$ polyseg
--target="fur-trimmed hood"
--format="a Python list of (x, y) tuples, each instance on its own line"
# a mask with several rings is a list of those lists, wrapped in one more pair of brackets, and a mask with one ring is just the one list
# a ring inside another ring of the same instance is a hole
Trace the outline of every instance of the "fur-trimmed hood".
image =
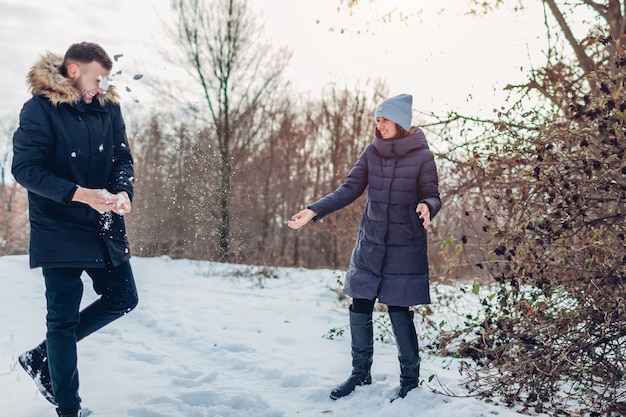
[[(33, 95), (40, 95), (48, 98), (54, 106), (64, 103), (72, 105), (78, 104), (82, 99), (81, 93), (72, 84), (71, 80), (64, 76), (61, 71), (63, 61), (63, 57), (49, 52), (41, 56), (40, 60), (34, 64), (27, 75), (27, 80), (29, 88)], [(113, 86), (110, 86), (105, 94), (97, 94), (95, 97), (102, 107), (108, 102), (115, 104), (119, 104), (119, 97)]]

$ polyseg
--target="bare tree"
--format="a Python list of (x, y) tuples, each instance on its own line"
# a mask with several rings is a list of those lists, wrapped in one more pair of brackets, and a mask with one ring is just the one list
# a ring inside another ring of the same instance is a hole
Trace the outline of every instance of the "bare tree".
[(185, 224), (180, 218), (183, 213), (182, 206), (177, 203), (183, 198), (180, 188), (185, 182), (179, 164), (184, 161), (186, 153), (181, 150), (179, 137), (174, 120), (153, 115), (145, 126), (139, 125), (132, 137), (135, 162), (135, 194), (132, 214), (128, 214), (128, 230), (132, 237), (133, 251), (142, 256), (158, 256), (164, 254), (181, 255), (184, 240), (181, 230)]
[(311, 106), (298, 104), (296, 100), (285, 99), (280, 107), (279, 116), (266, 122), (274, 126), (263, 147), (246, 161), (235, 177), (236, 188), (233, 198), (240, 203), (233, 206), (233, 212), (237, 217), (237, 227), (233, 227), (233, 237), (238, 242), (237, 255), (240, 259), (252, 260), (266, 264), (281, 265), (292, 263), (291, 251), (293, 247), (290, 243), (293, 236), (286, 224), (287, 220), (296, 206), (301, 203), (308, 188), (308, 175), (307, 168), (313, 148), (310, 144), (315, 141), (314, 128), (308, 123)]
[(17, 126), (15, 126), (15, 121), (16, 119), (8, 117), (2, 117), (0, 120), (0, 184), (6, 185), (7, 175), (10, 170), (12, 146), (11, 147), (12, 139), (12, 135)]
[(239, 167), (263, 141), (267, 133), (266, 124), (272, 106), (267, 104), (278, 97), (282, 87), (281, 75), (291, 55), (286, 49), (273, 49), (270, 44), (262, 41), (261, 30), (250, 10), (246, 0), (177, 0), (172, 3), (179, 22), (179, 44), (186, 61), (186, 65), (200, 86), (203, 102), (199, 104), (191, 103), (190, 107), (207, 123), (206, 139), (215, 146), (218, 160), (215, 167), (218, 173), (217, 207), (218, 219), (218, 259), (227, 261), (231, 253), (231, 196), (233, 175)]
[[(374, 135), (374, 113), (375, 107), (385, 94), (386, 87), (378, 81), (355, 89), (333, 85), (329, 85), (322, 96), (319, 109), (320, 127), (316, 154), (319, 159), (316, 176), (317, 180), (316, 194), (312, 198), (317, 199), (339, 187), (344, 181), (348, 173)], [(365, 201), (364, 196), (352, 205), (325, 219), (323, 228), (316, 228), (312, 235), (319, 239), (317, 244), (325, 258), (323, 266), (346, 267), (349, 260)]]
[(12, 148), (12, 135), (16, 128), (16, 118), (8, 117), (4, 117), (0, 119), (0, 209), (0, 255), (5, 254), (19, 254), (26, 253), (28, 249), (28, 235), (29, 231), (27, 203), (27, 192), (9, 176), (10, 171)]

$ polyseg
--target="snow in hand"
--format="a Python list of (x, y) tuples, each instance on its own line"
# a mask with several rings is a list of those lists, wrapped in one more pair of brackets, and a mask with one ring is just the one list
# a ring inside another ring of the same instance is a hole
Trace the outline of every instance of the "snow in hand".
[[(337, 288), (338, 271), (276, 268), (270, 278), (256, 267), (199, 261), (134, 257), (132, 261), (140, 298), (140, 304), (134, 311), (79, 343), (79, 366), (83, 406), (94, 417), (283, 417), (328, 415), (342, 417), (393, 416), (464, 417), (487, 416), (511, 417), (520, 415), (513, 410), (465, 396), (457, 363), (454, 359), (423, 355), (421, 367), (425, 382), (403, 399), (391, 402), (388, 398), (398, 386), (399, 366), (394, 343), (376, 340), (372, 372), (373, 384), (357, 388), (353, 394), (333, 402), (329, 397), (330, 391), (349, 376), (351, 368), (348, 312), (333, 290)], [(37, 391), (33, 382), (16, 363), (18, 355), (39, 343), (45, 335), (45, 307), (43, 279), (39, 269), (29, 270), (27, 256), (0, 256), (0, 409), (3, 415), (15, 417), (42, 417), (55, 415), (54, 409)], [(96, 299), (86, 275), (84, 305)], [(451, 396), (433, 393), (431, 388), (441, 391), (442, 387), (460, 396)], [(328, 339), (330, 329), (346, 329), (343, 334)]]

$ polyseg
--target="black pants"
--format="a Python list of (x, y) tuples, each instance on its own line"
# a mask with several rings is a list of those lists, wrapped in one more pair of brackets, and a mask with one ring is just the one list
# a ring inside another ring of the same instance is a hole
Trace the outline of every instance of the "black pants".
[(134, 279), (129, 261), (114, 268), (90, 269), (84, 270), (92, 278), (94, 291), (101, 297), (79, 312), (83, 291), (83, 283), (81, 279), (83, 268), (43, 268), (46, 287), (47, 312), (46, 321), (47, 325), (46, 344), (51, 381), (58, 412), (63, 412), (80, 408), (80, 398), (78, 394), (78, 379), (76, 342), (101, 328), (132, 310), (137, 305), (138, 297)]
[[(367, 314), (372, 312), (375, 304), (375, 300), (361, 299), (355, 298), (352, 302), (351, 310), (356, 313)], [(388, 305), (388, 312), (403, 311), (408, 311), (409, 307), (399, 306), (394, 306)]]

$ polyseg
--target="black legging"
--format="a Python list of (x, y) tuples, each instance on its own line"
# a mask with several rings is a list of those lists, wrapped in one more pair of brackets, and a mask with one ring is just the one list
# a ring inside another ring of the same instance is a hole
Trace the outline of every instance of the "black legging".
[[(375, 299), (373, 300), (355, 298), (352, 302), (351, 309), (354, 313), (368, 314), (372, 312), (375, 304)], [(388, 305), (388, 312), (408, 311), (409, 307), (401, 306), (396, 306)]]

